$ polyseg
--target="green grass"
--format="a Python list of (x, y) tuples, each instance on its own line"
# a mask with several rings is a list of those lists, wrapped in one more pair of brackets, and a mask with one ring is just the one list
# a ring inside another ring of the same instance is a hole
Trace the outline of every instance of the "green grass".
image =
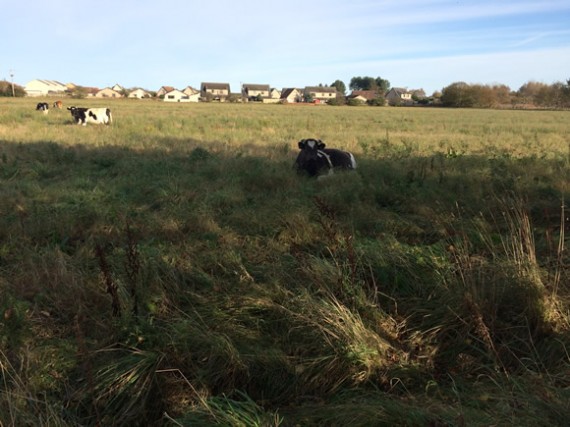
[[(570, 117), (568, 112), (208, 104), (176, 105), (151, 101), (68, 101), (67, 105), (110, 105), (115, 120), (111, 126), (75, 126), (66, 110), (36, 115), (34, 99), (0, 99), (0, 423), (4, 425), (397, 425), (564, 425), (570, 408), (570, 306), (567, 203), (570, 197)], [(330, 146), (354, 151), (359, 170), (319, 181), (297, 176), (292, 167), (300, 138), (318, 137)]]

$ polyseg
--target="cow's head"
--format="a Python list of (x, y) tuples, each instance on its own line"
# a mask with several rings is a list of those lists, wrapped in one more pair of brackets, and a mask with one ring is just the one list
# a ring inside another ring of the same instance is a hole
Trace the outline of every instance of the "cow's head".
[(325, 144), (320, 140), (310, 138), (308, 139), (303, 139), (298, 142), (298, 145), (299, 149), (303, 150), (307, 150), (314, 151), (321, 150), (325, 148)]
[(320, 140), (309, 138), (311, 139), (304, 139), (298, 142), (298, 146), (301, 151), (299, 153), (295, 163), (298, 172), (304, 172), (312, 176), (318, 175), (323, 168), (330, 169), (332, 165), (328, 156), (325, 152), (321, 151), (325, 148), (325, 144)]

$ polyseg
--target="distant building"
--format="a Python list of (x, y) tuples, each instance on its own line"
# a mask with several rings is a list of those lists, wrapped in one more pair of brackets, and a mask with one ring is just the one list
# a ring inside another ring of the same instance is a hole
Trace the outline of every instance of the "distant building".
[(231, 94), (230, 89), (230, 85), (227, 83), (202, 83), (200, 93), (202, 99), (209, 100), (218, 101), (222, 102), (226, 101)]
[(199, 90), (190, 86), (188, 86), (182, 91), (186, 96), (187, 94), (189, 101), (187, 102), (199, 102), (200, 100), (201, 95)]
[(98, 98), (121, 98), (123, 97), (122, 93), (120, 93), (110, 88), (105, 88), (100, 90), (94, 95), (94, 96)]
[(133, 90), (128, 94), (128, 98), (139, 98), (137, 99), (150, 98), (151, 96), (151, 94), (143, 89), (138, 88), (134, 90)]
[(198, 102), (199, 98), (198, 94), (189, 95), (179, 90), (175, 89), (167, 93), (164, 95), (163, 102)]
[(298, 103), (303, 101), (303, 95), (301, 90), (296, 88), (284, 88), (281, 92), (280, 98), (280, 102), (285, 103)]
[(251, 101), (264, 101), (262, 100), (270, 97), (270, 86), (263, 84), (242, 84), (242, 96), (244, 100)]
[(362, 95), (356, 94), (352, 93), (354, 94), (350, 94), (347, 98), (348, 100), (352, 100), (357, 101), (363, 104), (367, 103), (368, 99)]
[(316, 103), (322, 102), (326, 102), (337, 97), (337, 91), (335, 87), (323, 86), (316, 87), (306, 87), (303, 93), (305, 100), (311, 99)]
[(24, 90), (28, 96), (36, 97), (39, 96), (60, 96), (65, 93), (68, 88), (67, 86), (57, 81), (53, 80), (48, 80), (36, 79), (29, 82), (25, 85)]
[(111, 87), (111, 89), (118, 92), (122, 92), (126, 90), (121, 86), (122, 85), (116, 84), (115, 85)]
[(163, 86), (156, 92), (156, 96), (158, 97), (162, 97), (163, 96), (168, 92), (175, 90), (175, 88), (171, 86)]
[(191, 97), (198, 95), (197, 96), (197, 101), (200, 95), (200, 91), (190, 86), (187, 86), (182, 92)]
[(364, 102), (371, 101), (378, 98), (379, 97), (379, 93), (377, 91), (373, 90), (354, 90), (349, 96), (349, 98), (363, 100)]
[(274, 103), (280, 102), (279, 101), (281, 97), (281, 91), (275, 88), (272, 88), (270, 92), (269, 98), (267, 102)]
[(405, 88), (392, 88), (386, 93), (385, 97), (389, 105), (409, 105), (413, 104), (412, 93)]

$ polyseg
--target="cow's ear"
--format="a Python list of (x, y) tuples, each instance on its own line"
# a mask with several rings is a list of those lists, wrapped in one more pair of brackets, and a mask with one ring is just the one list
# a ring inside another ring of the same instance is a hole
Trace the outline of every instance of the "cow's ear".
[(299, 149), (304, 149), (306, 145), (306, 141), (305, 139), (298, 141), (298, 145)]
[(324, 149), (325, 147), (325, 143), (321, 142), (323, 141), (319, 139), (317, 142), (317, 148), (320, 149)]

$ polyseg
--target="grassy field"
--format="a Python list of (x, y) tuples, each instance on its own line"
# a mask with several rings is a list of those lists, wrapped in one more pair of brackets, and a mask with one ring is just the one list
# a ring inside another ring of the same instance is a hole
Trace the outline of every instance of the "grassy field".
[[(37, 99), (0, 99), (0, 426), (152, 425), (167, 426), (225, 425), (230, 426), (409, 426), (486, 425), (549, 426), (567, 424), (570, 407), (570, 258), (568, 250), (570, 175), (570, 112), (263, 105), (179, 104), (131, 100), (65, 102), (79, 106), (111, 106), (114, 122), (111, 126), (75, 126), (68, 111), (51, 110), (47, 116), (33, 110)], [(292, 167), (300, 138), (320, 138), (330, 147), (352, 150), (359, 170), (316, 181), (296, 174)]]

